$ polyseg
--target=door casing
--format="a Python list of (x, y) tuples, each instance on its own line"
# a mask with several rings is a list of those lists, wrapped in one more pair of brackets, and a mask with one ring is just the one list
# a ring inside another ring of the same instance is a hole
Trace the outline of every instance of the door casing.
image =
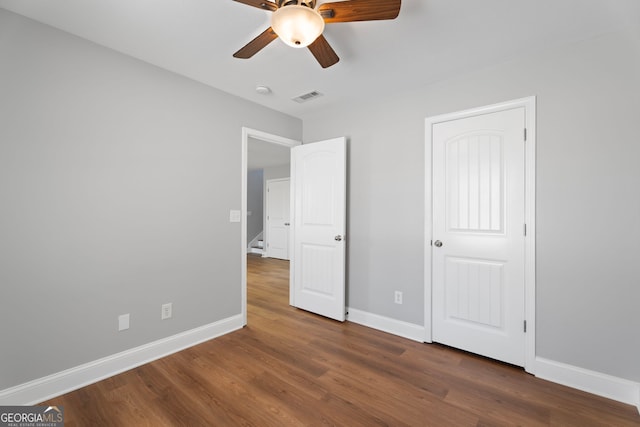
[(243, 325), (247, 325), (247, 264), (246, 260), (247, 254), (247, 178), (248, 142), (250, 138), (267, 143), (274, 144), (291, 148), (298, 145), (302, 145), (300, 141), (272, 134), (246, 127), (242, 127), (242, 138), (241, 143), (242, 147), (241, 164), (241, 235), (240, 237), (241, 241), (241, 309)]
[(536, 100), (535, 96), (500, 103), (431, 117), (425, 119), (425, 204), (424, 281), (425, 333), (424, 342), (432, 343), (432, 248), (431, 243), (433, 235), (432, 224), (433, 220), (432, 203), (432, 150), (433, 146), (432, 127), (438, 123), (507, 110), (524, 106), (525, 116), (526, 140), (525, 145), (525, 211), (526, 236), (525, 241), (525, 314), (526, 326), (525, 351), (525, 370), (530, 373), (535, 374), (535, 337), (536, 333), (535, 324), (535, 234), (535, 161), (536, 129)]

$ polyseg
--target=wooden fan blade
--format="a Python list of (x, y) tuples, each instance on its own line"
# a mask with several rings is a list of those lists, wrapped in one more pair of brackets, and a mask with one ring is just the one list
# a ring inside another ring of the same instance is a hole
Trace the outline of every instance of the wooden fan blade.
[(246, 59), (250, 58), (278, 37), (271, 27), (270, 27), (255, 38), (242, 48), (232, 55), (235, 57), (238, 58)]
[(385, 20), (394, 19), (398, 16), (401, 5), (401, 0), (348, 0), (345, 1), (325, 3), (319, 6), (318, 11), (324, 19), (326, 23), (347, 22), (377, 20)]
[(323, 68), (327, 68), (335, 64), (339, 61), (339, 58), (322, 34), (308, 47), (308, 48)]
[(251, 6), (270, 11), (274, 11), (278, 8), (276, 4), (270, 1), (266, 0), (233, 0), (250, 6)]

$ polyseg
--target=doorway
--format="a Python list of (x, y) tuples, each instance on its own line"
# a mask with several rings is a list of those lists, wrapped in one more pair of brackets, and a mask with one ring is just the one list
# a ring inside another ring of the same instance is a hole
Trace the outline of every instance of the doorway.
[[(241, 297), (243, 324), (247, 325), (247, 271), (248, 235), (248, 174), (251, 162), (252, 168), (257, 168), (260, 163), (253, 160), (262, 160), (261, 165), (272, 168), (276, 174), (262, 174), (265, 181), (269, 178), (278, 178), (286, 169), (290, 170), (290, 166), (284, 167), (278, 167), (277, 163), (283, 152), (289, 157), (288, 151), (293, 147), (301, 144), (302, 142), (249, 128), (243, 126), (242, 131), (241, 204)], [(263, 232), (265, 228), (263, 223)]]
[(535, 353), (535, 97), (502, 103), (426, 119), (425, 165), (430, 174), (426, 174), (425, 191), (425, 342), (434, 341), (524, 367), (529, 373), (533, 370)]

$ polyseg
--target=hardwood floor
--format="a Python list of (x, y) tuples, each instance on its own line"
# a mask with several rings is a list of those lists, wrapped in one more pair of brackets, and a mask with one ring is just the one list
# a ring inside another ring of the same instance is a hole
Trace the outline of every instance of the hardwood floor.
[(514, 367), (435, 344), (420, 344), (348, 322), (341, 324), (288, 306), (288, 262), (248, 256), (248, 327), (43, 403), (64, 406), (67, 427), (78, 426), (427, 426), (640, 426), (640, 416), (635, 408), (535, 378)]

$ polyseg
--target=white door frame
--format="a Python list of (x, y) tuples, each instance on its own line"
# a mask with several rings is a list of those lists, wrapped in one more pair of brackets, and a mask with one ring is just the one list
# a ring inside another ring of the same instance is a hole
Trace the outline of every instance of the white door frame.
[(525, 251), (525, 318), (527, 327), (525, 341), (525, 370), (530, 373), (535, 374), (535, 345), (536, 341), (535, 316), (536, 301), (535, 263), (535, 183), (536, 171), (535, 167), (536, 139), (536, 100), (535, 96), (505, 102), (427, 118), (425, 122), (425, 234), (424, 251), (425, 315), (425, 342), (432, 343), (432, 222), (433, 218), (432, 205), (432, 127), (438, 123), (484, 114), (497, 112), (524, 106), (525, 112), (526, 143), (525, 150), (525, 218), (526, 228)]
[(301, 145), (301, 141), (291, 139), (253, 129), (246, 127), (242, 127), (241, 183), (241, 275), (241, 309), (243, 325), (247, 325), (247, 265), (246, 261), (247, 253), (247, 177), (248, 145), (249, 137), (266, 143), (279, 145), (291, 148), (298, 145)]

